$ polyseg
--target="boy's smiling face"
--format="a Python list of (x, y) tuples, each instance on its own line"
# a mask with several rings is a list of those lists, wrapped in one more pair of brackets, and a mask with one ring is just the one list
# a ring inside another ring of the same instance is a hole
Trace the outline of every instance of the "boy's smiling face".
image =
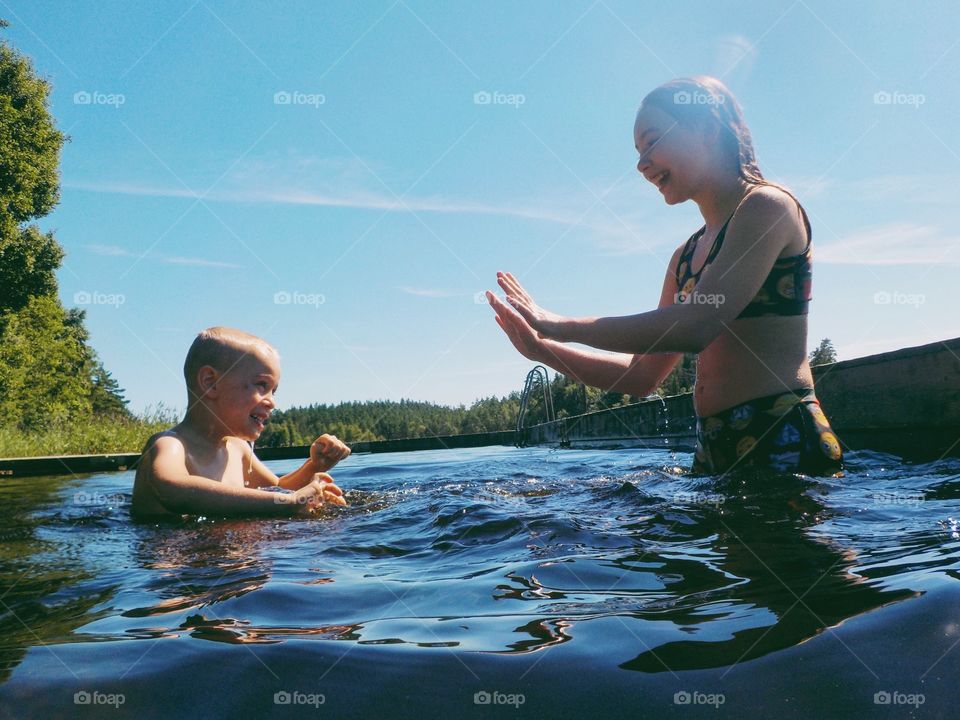
[(274, 394), (278, 388), (281, 372), (277, 353), (265, 351), (249, 352), (231, 368), (219, 378), (217, 409), (220, 419), (233, 435), (249, 441), (257, 439), (263, 431), (267, 420), (275, 407)]

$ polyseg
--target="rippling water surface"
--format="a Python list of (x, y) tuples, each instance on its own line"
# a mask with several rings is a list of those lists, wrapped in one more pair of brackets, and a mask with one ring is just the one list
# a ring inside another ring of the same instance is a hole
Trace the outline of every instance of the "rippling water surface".
[[(694, 717), (944, 717), (955, 715), (956, 681), (960, 667), (960, 459), (917, 466), (869, 452), (851, 453), (846, 478), (750, 477), (698, 478), (688, 475), (689, 454), (642, 450), (586, 451), (499, 448), (351, 457), (335, 475), (352, 506), (302, 520), (187, 520), (164, 524), (133, 523), (128, 515), (132, 474), (0, 480), (0, 712), (12, 717), (261, 717), (314, 714), (341, 717), (525, 716)], [(297, 461), (270, 463), (278, 474), (295, 468)]]

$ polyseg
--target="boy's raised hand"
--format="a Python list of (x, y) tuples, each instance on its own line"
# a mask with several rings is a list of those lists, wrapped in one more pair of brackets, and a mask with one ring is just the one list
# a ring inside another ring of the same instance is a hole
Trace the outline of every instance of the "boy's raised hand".
[(316, 472), (325, 472), (352, 453), (350, 448), (335, 436), (327, 434), (323, 434), (314, 441), (310, 449), (310, 458), (314, 465)]

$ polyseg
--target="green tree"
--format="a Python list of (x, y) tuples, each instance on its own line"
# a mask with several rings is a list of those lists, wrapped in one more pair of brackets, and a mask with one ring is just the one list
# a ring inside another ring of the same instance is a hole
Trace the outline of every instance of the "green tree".
[(56, 292), (55, 272), (63, 258), (63, 251), (50, 233), (41, 233), (36, 226), (21, 226), (49, 213), (59, 200), (59, 154), (66, 137), (56, 129), (48, 109), (49, 85), (37, 77), (29, 61), (5, 43), (0, 43), (0, 315), (25, 307), (29, 298), (36, 295), (51, 295)]
[(89, 379), (85, 372), (88, 359), (86, 350), (69, 324), (68, 315), (53, 297), (33, 297), (18, 313), (8, 313), (4, 318), (6, 326), (0, 346), (0, 414), (4, 419), (15, 418), (22, 429), (30, 430), (41, 429), (53, 423), (89, 415), (92, 411)]
[(93, 367), (92, 374), (93, 383), (90, 397), (92, 410), (95, 415), (102, 416), (119, 416), (130, 417), (131, 415), (127, 407), (127, 401), (124, 396), (124, 392), (116, 380), (100, 361), (96, 360)]
[(835, 348), (829, 338), (823, 338), (817, 348), (810, 353), (809, 359), (810, 365), (816, 365), (836, 362), (838, 358)]
[(696, 353), (684, 353), (680, 361), (662, 382), (656, 392), (663, 396), (669, 396), (681, 394), (692, 391), (696, 381)]
[(0, 409), (0, 425), (16, 425), (25, 430), (68, 419), (87, 419), (92, 413), (128, 415), (122, 390), (103, 366), (89, 342), (82, 311), (64, 309), (59, 301), (56, 274), (65, 253), (51, 233), (43, 233), (31, 222), (49, 213), (59, 200), (59, 158), (66, 138), (56, 127), (49, 109), (49, 84), (37, 76), (29, 60), (5, 43), (0, 41)]

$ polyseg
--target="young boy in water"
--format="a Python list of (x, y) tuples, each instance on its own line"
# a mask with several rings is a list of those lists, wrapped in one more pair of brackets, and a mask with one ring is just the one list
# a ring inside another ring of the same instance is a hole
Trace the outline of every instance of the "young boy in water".
[[(188, 409), (181, 423), (148, 439), (137, 469), (132, 500), (132, 513), (142, 516), (166, 516), (180, 514), (229, 515), (293, 515), (306, 513), (325, 504), (346, 505), (343, 494), (326, 472), (352, 451), (334, 436), (322, 435), (311, 446), (310, 457), (300, 468), (278, 479), (254, 454), (249, 443), (259, 437), (275, 405), (274, 398), (280, 379), (279, 355), (275, 349), (258, 337), (230, 328), (216, 327), (201, 331), (189, 349), (183, 370), (188, 392)], [(262, 489), (279, 488), (294, 492), (273, 494)]]

